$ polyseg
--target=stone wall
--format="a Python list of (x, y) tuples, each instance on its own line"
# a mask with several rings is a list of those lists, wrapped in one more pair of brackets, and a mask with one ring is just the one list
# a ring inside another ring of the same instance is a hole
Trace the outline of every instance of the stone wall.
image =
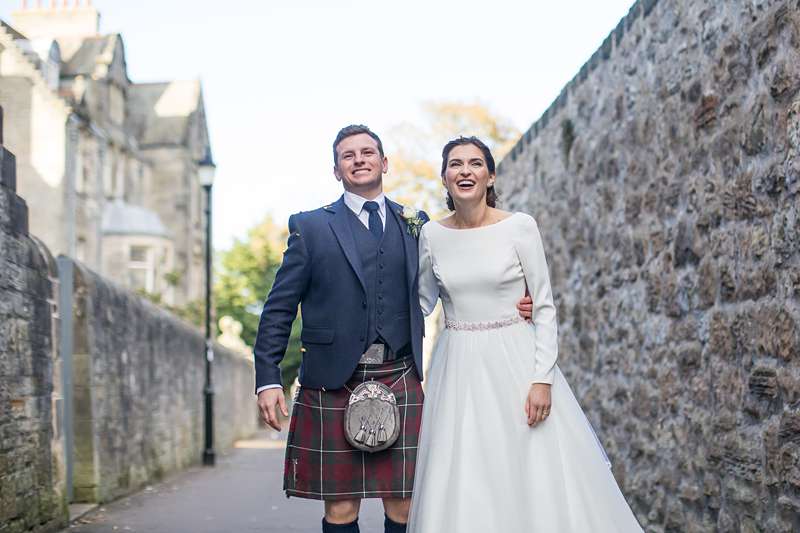
[(525, 134), (499, 167), (498, 185), (507, 207), (532, 213), (539, 222), (549, 261), (560, 323), (560, 363), (614, 463), (614, 473), (646, 531), (800, 532), (800, 254), (800, 2), (785, 0), (722, 2), (714, 0), (641, 0), (635, 6), (537, 123)]
[(0, 533), (52, 530), (66, 525), (67, 515), (66, 497), (63, 482), (63, 451), (59, 418), (61, 402), (58, 386), (54, 387), (54, 376), (58, 376), (54, 335), (57, 323), (53, 315), (54, 308), (53, 291), (57, 278), (54, 261), (45, 248), (28, 235), (28, 216), (26, 204), (16, 193), (16, 168), (14, 156), (2, 146), (2, 111), (0, 107)]
[[(199, 461), (203, 450), (203, 394), (205, 379), (205, 340), (199, 331), (145, 300), (108, 281), (76, 263), (72, 263), (74, 300), (72, 310), (74, 343), (73, 366), (75, 418), (75, 453), (74, 496), (76, 501), (107, 501), (136, 489), (150, 481)], [(216, 344), (214, 348), (215, 422), (215, 444), (218, 451), (230, 447), (235, 439), (251, 435), (258, 428), (253, 387), (254, 374), (252, 362)]]
[[(67, 525), (69, 487), (74, 501), (103, 502), (134, 491), (145, 484), (201, 460), (203, 447), (203, 395), (205, 379), (205, 341), (202, 333), (140, 297), (126, 291), (62, 255), (56, 262), (43, 243), (29, 234), (27, 203), (16, 194), (16, 160), (2, 145), (2, 111), (0, 107), (0, 533), (55, 531)], [(249, 436), (257, 430), (253, 361), (215, 344), (214, 353), (215, 448), (219, 454), (231, 446), (236, 439)]]

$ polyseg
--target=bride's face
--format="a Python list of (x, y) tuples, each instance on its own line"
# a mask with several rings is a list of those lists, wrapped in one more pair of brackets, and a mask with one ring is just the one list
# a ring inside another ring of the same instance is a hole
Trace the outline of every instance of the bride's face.
[(465, 144), (453, 148), (448, 155), (443, 181), (444, 185), (456, 204), (466, 204), (486, 201), (487, 188), (493, 185), (495, 180), (495, 175), (489, 172), (485, 158), (481, 150), (473, 144)]

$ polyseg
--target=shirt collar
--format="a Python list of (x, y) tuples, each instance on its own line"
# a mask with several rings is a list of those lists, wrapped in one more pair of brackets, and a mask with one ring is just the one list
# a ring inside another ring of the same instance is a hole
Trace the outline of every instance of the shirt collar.
[[(348, 208), (357, 215), (361, 213), (364, 203), (369, 200), (349, 191), (344, 191), (344, 201)], [(372, 200), (378, 203), (380, 216), (381, 215), (385, 217), (386, 211), (386, 205), (385, 196), (382, 191), (377, 197)]]

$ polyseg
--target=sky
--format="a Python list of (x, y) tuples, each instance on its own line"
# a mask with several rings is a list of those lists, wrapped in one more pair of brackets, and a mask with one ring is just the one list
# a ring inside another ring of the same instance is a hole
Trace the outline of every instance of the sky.
[[(180, 79), (201, 79), (217, 173), (214, 188), (214, 247), (224, 250), (269, 214), (282, 225), (291, 213), (315, 208), (337, 199), (342, 186), (334, 179), (331, 144), (338, 130), (349, 123), (364, 123), (383, 137), (386, 153), (392, 153), (391, 139), (382, 134), (401, 122), (420, 120), (421, 104), (428, 101), (480, 102), (525, 131), (544, 111), (629, 10), (634, 0), (526, 0), (405, 0), (401, 2), (347, 0), (93, 0), (101, 15), (101, 33), (119, 32), (124, 40), (129, 77), (134, 83)], [(22, 0), (0, 0), (0, 18), (7, 20)]]

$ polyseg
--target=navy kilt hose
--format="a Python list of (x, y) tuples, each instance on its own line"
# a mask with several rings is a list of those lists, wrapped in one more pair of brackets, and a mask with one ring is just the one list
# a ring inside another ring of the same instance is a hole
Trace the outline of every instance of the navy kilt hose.
[[(423, 390), (411, 357), (378, 365), (359, 364), (346, 386), (335, 390), (325, 390), (300, 387), (293, 405), (286, 451), (284, 475), (284, 486), (287, 496), (326, 500), (373, 498), (411, 498), (414, 477), (419, 433), (422, 418)], [(386, 450), (373, 453), (357, 450), (348, 443), (344, 434), (344, 412), (352, 390), (360, 384), (371, 379), (392, 387), (396, 397), (400, 415), (400, 434), (394, 445)]]

